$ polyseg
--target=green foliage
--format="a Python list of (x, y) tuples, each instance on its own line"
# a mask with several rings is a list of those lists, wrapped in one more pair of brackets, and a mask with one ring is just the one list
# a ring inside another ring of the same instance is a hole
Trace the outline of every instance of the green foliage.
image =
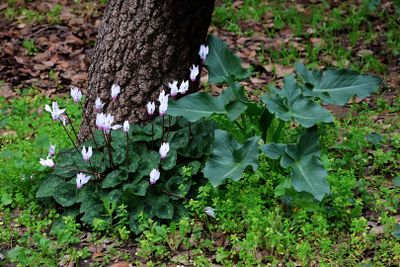
[[(199, 160), (210, 150), (212, 141), (206, 133), (213, 130), (213, 124), (207, 121), (201, 120), (192, 124), (184, 119), (170, 120), (167, 137), (171, 147), (166, 159), (161, 159), (157, 150), (161, 143), (161, 129), (163, 122), (160, 117), (153, 122), (142, 127), (136, 125), (125, 135), (123, 131), (113, 131), (110, 136), (112, 143), (99, 141), (104, 137), (100, 132), (95, 133), (96, 142), (100, 147), (93, 149), (93, 155), (89, 162), (84, 162), (80, 152), (74, 149), (61, 152), (55, 159), (56, 167), (41, 183), (35, 197), (44, 200), (52, 199), (67, 210), (73, 211), (77, 210), (81, 221), (92, 225), (99, 230), (111, 229), (115, 221), (119, 222), (118, 234), (125, 238), (130, 234), (126, 227), (130, 226), (133, 231), (138, 233), (137, 223), (138, 215), (142, 211), (149, 218), (153, 218), (157, 220), (170, 220), (181, 215), (182, 200), (199, 183), (186, 178), (180, 173), (182, 168), (197, 166), (190, 175), (197, 177)], [(160, 163), (163, 170), (160, 180), (154, 185), (149, 184), (149, 175), (152, 169), (157, 169)], [(84, 173), (90, 175), (90, 182), (77, 189), (75, 180), (77, 173)], [(189, 137), (189, 129), (208, 129), (203, 136), (199, 133), (195, 138)], [(114, 210), (122, 205), (126, 215), (114, 216)], [(94, 141), (90, 140), (83, 144), (84, 146), (93, 145)], [(109, 157), (109, 149), (112, 149), (112, 158)], [(121, 224), (121, 217), (125, 218)], [(105, 215), (108, 219), (102, 219)]]
[(280, 165), (284, 168), (290, 167), (292, 170), (291, 177), (293, 186), (297, 191), (301, 192), (303, 191), (312, 194), (317, 200), (321, 201), (325, 194), (330, 194), (329, 186), (326, 179), (327, 173), (320, 159), (320, 153), (318, 139), (317, 129), (315, 126), (307, 129), (299, 138), (297, 144), (275, 144), (275, 143), (264, 145), (262, 148), (263, 152), (269, 157), (273, 159), (281, 158)]
[(225, 179), (230, 178), (235, 181), (239, 180), (243, 172), (247, 166), (251, 165), (254, 171), (258, 168), (257, 159), (259, 155), (258, 150), (258, 143), (259, 137), (254, 137), (249, 139), (242, 145), (239, 144), (231, 138), (227, 132), (220, 130), (215, 130), (215, 140), (213, 146), (213, 152), (203, 171), (205, 177), (208, 178), (213, 186), (219, 186)]
[(229, 50), (224, 42), (216, 37), (211, 35), (210, 34), (208, 38), (209, 54), (205, 63), (209, 72), (209, 80), (211, 83), (218, 84), (226, 82), (233, 82), (237, 80), (244, 80), (250, 76), (250, 72), (247, 70), (242, 68), (240, 61), (240, 59)]
[(35, 41), (31, 39), (24, 39), (22, 45), (23, 46), (26, 52), (26, 54), (31, 56), (36, 54), (38, 51), (38, 49), (35, 44)]
[(320, 122), (328, 123), (333, 122), (333, 117), (331, 113), (309, 98), (302, 95), (300, 87), (296, 83), (294, 76), (286, 76), (284, 80), (284, 86), (281, 91), (271, 87), (272, 92), (262, 96), (262, 101), (265, 103), (268, 110), (282, 120), (287, 121), (293, 119), (300, 123), (305, 128), (311, 127)]
[(301, 63), (296, 63), (296, 70), (301, 77), (305, 85), (303, 94), (320, 98), (327, 103), (338, 105), (343, 105), (347, 103), (351, 97), (355, 95), (362, 99), (367, 97), (378, 90), (382, 83), (382, 79), (372, 75), (361, 75), (356, 71), (348, 69), (329, 69), (325, 71), (310, 71)]

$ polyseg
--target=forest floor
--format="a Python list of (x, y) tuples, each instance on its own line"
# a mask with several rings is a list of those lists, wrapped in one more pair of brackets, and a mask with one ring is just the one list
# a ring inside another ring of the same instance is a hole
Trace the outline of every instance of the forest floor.
[[(86, 91), (87, 73), (106, 1), (83, 1), (61, 0), (35, 1), (7, 0), (0, 2), (0, 266), (140, 266), (399, 266), (400, 261), (400, 4), (396, 1), (325, 1), (303, 0), (282, 2), (255, 0), (217, 1), (210, 33), (226, 41), (247, 67), (255, 73), (244, 85), (250, 97), (255, 100), (272, 85), (281, 85), (284, 76), (294, 71), (294, 63), (300, 60), (312, 68), (344, 67), (381, 76), (385, 83), (378, 94), (363, 100), (354, 98), (342, 108), (327, 106), (336, 116), (335, 126), (326, 130), (327, 156), (330, 160), (328, 179), (331, 185), (332, 196), (323, 203), (288, 208), (275, 188), (281, 174), (272, 173), (268, 181), (258, 173), (245, 173), (246, 178), (218, 192), (206, 185), (197, 199), (187, 203), (193, 215), (178, 222), (173, 226), (158, 226), (150, 221), (141, 236), (131, 239), (123, 238), (116, 230), (99, 231), (82, 227), (80, 223), (68, 217), (63, 218), (64, 229), (53, 227), (53, 223), (62, 219), (58, 209), (45, 209), (35, 198), (36, 182), (39, 171), (38, 159), (48, 147), (49, 141), (56, 139), (58, 147), (69, 147), (68, 141), (61, 129), (55, 129), (43, 113), (43, 105), (55, 99), (70, 110), (73, 117), (79, 120), (80, 108), (73, 105), (68, 95), (71, 86), (77, 86)], [(198, 208), (204, 204), (217, 204), (217, 219), (209, 218)], [(212, 92), (219, 93), (221, 88), (210, 86)]]

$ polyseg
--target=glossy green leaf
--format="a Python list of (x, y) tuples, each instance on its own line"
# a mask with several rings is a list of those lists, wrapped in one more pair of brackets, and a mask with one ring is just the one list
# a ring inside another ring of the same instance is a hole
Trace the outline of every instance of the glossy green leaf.
[(295, 77), (291, 75), (284, 78), (284, 86), (282, 90), (273, 89), (273, 92), (262, 95), (262, 101), (265, 103), (268, 110), (282, 120), (287, 121), (293, 119), (300, 123), (303, 126), (307, 128), (311, 127), (317, 123), (322, 122), (329, 123), (333, 121), (333, 117), (331, 113), (309, 98), (302, 95), (300, 89), (296, 84)]
[(120, 184), (120, 183), (128, 178), (127, 172), (124, 170), (117, 169), (108, 174), (104, 181), (102, 183), (102, 188), (112, 188)]
[(313, 127), (307, 129), (299, 138), (297, 144), (267, 144), (262, 147), (263, 152), (269, 157), (273, 159), (281, 158), (280, 165), (285, 168), (291, 167), (291, 174), (292, 184), (295, 190), (299, 192), (307, 192), (313, 195), (315, 199), (321, 201), (325, 195), (330, 193), (329, 185), (326, 179), (327, 173), (320, 159), (319, 160), (320, 153), (318, 141), (317, 127)]
[(378, 91), (382, 83), (382, 79), (372, 75), (363, 75), (356, 71), (348, 69), (329, 69), (325, 71), (310, 71), (301, 63), (296, 63), (296, 70), (305, 83), (309, 85), (310, 89), (305, 91), (306, 94), (318, 97), (327, 103), (338, 105), (343, 105), (347, 103), (352, 96), (356, 96), (362, 99), (368, 97), (373, 93)]
[(250, 165), (255, 171), (258, 167), (257, 159), (259, 155), (258, 148), (258, 143), (259, 137), (255, 137), (249, 138), (242, 146), (233, 140), (226, 131), (216, 130), (215, 133), (214, 148), (211, 157), (207, 162), (203, 172), (205, 177), (210, 180), (211, 184), (215, 187), (221, 184), (225, 179), (230, 178), (235, 181), (239, 180), (246, 167)]
[(230, 51), (225, 42), (215, 36), (209, 35), (208, 39), (209, 53), (206, 60), (207, 69), (209, 74), (209, 82), (216, 84), (222, 83), (229, 80), (233, 80), (240, 81), (245, 79), (250, 76), (250, 72), (242, 67), (239, 58)]

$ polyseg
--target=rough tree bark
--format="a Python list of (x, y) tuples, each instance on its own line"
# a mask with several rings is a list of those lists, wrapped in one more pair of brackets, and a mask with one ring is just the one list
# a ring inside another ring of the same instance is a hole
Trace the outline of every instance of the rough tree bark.
[[(199, 63), (198, 50), (201, 44), (205, 42), (214, 6), (214, 0), (110, 0), (104, 14), (102, 25), (99, 30), (91, 66), (89, 70), (87, 98), (84, 107), (84, 118), (81, 125), (80, 134), (81, 140), (87, 137), (89, 124), (94, 127), (96, 113), (94, 109), (94, 102), (98, 96), (106, 103), (103, 111), (114, 115), (117, 123), (127, 119), (132, 123), (141, 123), (149, 119), (145, 110), (145, 106), (149, 100), (156, 100), (160, 91), (168, 88), (167, 84), (173, 80), (179, 80), (188, 79), (190, 66), (194, 63)], [(115, 83), (121, 86), (121, 93), (115, 102), (110, 102), (110, 87)]]

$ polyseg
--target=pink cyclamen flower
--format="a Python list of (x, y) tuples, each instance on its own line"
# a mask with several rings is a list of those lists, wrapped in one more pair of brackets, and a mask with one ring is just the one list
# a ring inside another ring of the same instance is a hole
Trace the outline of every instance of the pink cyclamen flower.
[(40, 159), (39, 163), (43, 166), (47, 167), (54, 168), (55, 164), (53, 160), (48, 157), (45, 159), (40, 158)]
[(55, 155), (55, 153), (56, 145), (54, 145), (50, 144), (48, 155), (48, 157), (51, 157)]
[(88, 161), (91, 157), (93, 153), (92, 148), (90, 145), (86, 151), (86, 149), (84, 145), (83, 148), (81, 152), (83, 157), (84, 162), (85, 161)]
[(153, 169), (150, 173), (150, 184), (153, 184), (151, 185), (155, 184), (160, 177), (160, 173), (158, 169)]
[(146, 106), (147, 108), (147, 112), (149, 115), (153, 115), (155, 110), (155, 102), (148, 102)]
[(209, 47), (205, 45), (201, 45), (199, 51), (199, 55), (202, 61), (204, 62), (206, 59), (209, 52)]
[(186, 93), (189, 87), (189, 82), (187, 79), (186, 81), (182, 81), (181, 85), (180, 86), (178, 91), (180, 92), (178, 93), (184, 94)]
[(77, 173), (76, 184), (78, 189), (79, 189), (90, 180), (91, 177), (89, 176), (87, 176), (83, 173), (79, 173), (78, 175)]
[(119, 94), (121, 89), (119, 85), (117, 84), (113, 84), (111, 88), (111, 94), (112, 100), (115, 100)]
[(129, 126), (129, 122), (127, 119), (126, 121), (124, 121), (123, 126), (123, 130), (126, 134), (127, 133), (129, 132), (130, 124)]
[(160, 106), (159, 107), (159, 114), (160, 116), (164, 116), (168, 108), (168, 102), (161, 102)]
[(52, 104), (52, 108), (48, 105), (46, 104), (45, 106), (45, 110), (50, 113), (51, 113), (52, 119), (55, 121), (59, 119), (60, 115), (62, 115), (65, 111), (65, 109), (59, 109), (57, 102), (53, 102)]
[(170, 89), (170, 94), (173, 98), (174, 97), (177, 95), (178, 91), (178, 85), (177, 87), (178, 81), (173, 81), (172, 83), (168, 83), (168, 85)]
[(82, 93), (80, 89), (77, 87), (72, 87), (70, 93), (71, 97), (73, 98), (74, 102), (78, 102), (80, 101), (82, 97)]
[(99, 98), (97, 98), (95, 102), (95, 107), (96, 111), (99, 111), (104, 107), (105, 103), (102, 103), (101, 99)]
[(197, 77), (199, 73), (199, 66), (195, 66), (194, 63), (190, 69), (190, 78), (192, 82), (196, 81)]
[(110, 114), (108, 114), (100, 113), (96, 115), (96, 125), (99, 129), (103, 130), (103, 132), (107, 134), (111, 132), (110, 131), (111, 129), (116, 130), (122, 127), (123, 126), (119, 125), (112, 126), (112, 124), (114, 121), (114, 116), (113, 116)]
[(168, 153), (170, 149), (169, 143), (162, 143), (162, 144), (159, 150), (160, 157), (163, 159), (166, 158)]

